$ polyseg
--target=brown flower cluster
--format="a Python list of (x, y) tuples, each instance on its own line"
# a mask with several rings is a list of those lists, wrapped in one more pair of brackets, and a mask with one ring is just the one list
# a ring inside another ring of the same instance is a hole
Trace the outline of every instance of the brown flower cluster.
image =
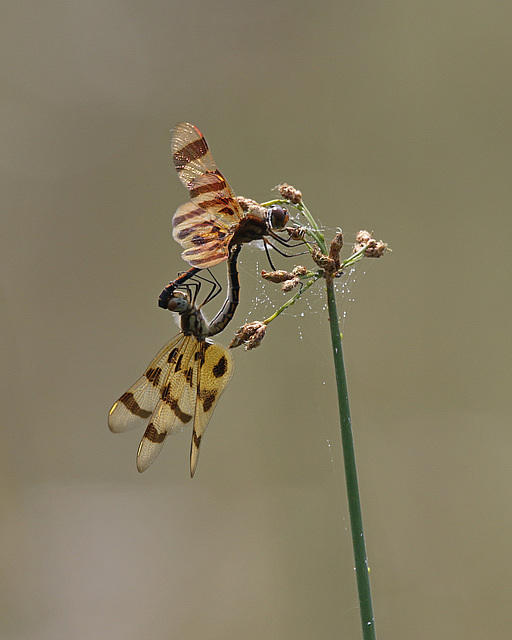
[(340, 259), (340, 252), (343, 245), (343, 235), (341, 230), (337, 232), (330, 245), (328, 255), (324, 255), (318, 246), (313, 249), (312, 258), (317, 265), (324, 270), (326, 279), (331, 279), (335, 277), (341, 266)]
[(293, 204), (298, 204), (302, 202), (302, 194), (299, 190), (292, 186), (285, 183), (281, 183), (276, 187), (279, 192), (283, 198), (287, 200)]
[(244, 344), (245, 346), (245, 350), (250, 350), (258, 347), (265, 336), (267, 325), (260, 321), (255, 321), (251, 323), (248, 323), (241, 327), (235, 332), (235, 336), (231, 342), (228, 348), (234, 348)]
[(307, 269), (303, 266), (299, 265), (290, 272), (280, 270), (269, 272), (263, 270), (260, 275), (265, 279), (275, 283), (282, 283), (282, 290), (286, 292), (290, 291), (300, 283), (300, 277), (307, 275)]
[(353, 253), (354, 253), (365, 247), (364, 255), (365, 257), (378, 258), (382, 256), (388, 249), (387, 243), (375, 240), (368, 231), (362, 230), (356, 235), (356, 243), (353, 249)]
[(262, 206), (254, 200), (241, 196), (236, 196), (236, 199), (244, 212), (253, 212), (260, 215), (264, 219), (266, 215), (266, 208)]

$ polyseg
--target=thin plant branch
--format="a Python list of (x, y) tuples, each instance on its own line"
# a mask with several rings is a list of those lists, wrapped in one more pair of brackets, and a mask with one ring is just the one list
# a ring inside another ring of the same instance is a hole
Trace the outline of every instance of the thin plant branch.
[(335, 371), (342, 444), (353, 547), (362, 629), (363, 640), (376, 640), (372, 600), (368, 564), (359, 491), (354, 444), (351, 422), (347, 384), (342, 347), (342, 341), (340, 332), (335, 293), (332, 279), (326, 282), (326, 288), (330, 329)]
[[(266, 207), (274, 204), (292, 206), (305, 218), (308, 226), (287, 228), (291, 238), (301, 237), (317, 267), (309, 270), (302, 266), (295, 267), (292, 272), (282, 271), (262, 272), (262, 278), (281, 284), (284, 291), (289, 291), (299, 285), (298, 291), (265, 320), (246, 324), (237, 331), (230, 347), (245, 345), (246, 350), (258, 347), (266, 333), (267, 325), (296, 303), (303, 294), (321, 278), (325, 280), (328, 313), (337, 391), (342, 446), (356, 575), (363, 640), (376, 640), (376, 636), (365, 539), (349, 404), (347, 382), (345, 370), (334, 283), (335, 278), (339, 277), (346, 269), (365, 257), (381, 257), (388, 248), (385, 243), (374, 240), (368, 231), (360, 231), (356, 237), (356, 243), (350, 256), (341, 262), (340, 253), (343, 243), (343, 234), (339, 229), (327, 250), (324, 236), (315, 219), (303, 202), (301, 192), (289, 185), (284, 184), (277, 186), (283, 199), (278, 199), (261, 204)], [(304, 240), (305, 236), (313, 239), (315, 244), (310, 244)]]

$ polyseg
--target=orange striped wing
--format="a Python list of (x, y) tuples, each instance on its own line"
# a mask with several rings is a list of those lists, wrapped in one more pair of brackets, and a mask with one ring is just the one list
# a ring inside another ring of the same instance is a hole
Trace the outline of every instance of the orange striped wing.
[(194, 267), (207, 268), (227, 259), (229, 243), (244, 214), (229, 185), (218, 169), (204, 137), (194, 125), (187, 123), (179, 123), (173, 128), (171, 145), (173, 160), (180, 179), (189, 191), (191, 201), (180, 206), (173, 217), (173, 238), (185, 248), (181, 256)]

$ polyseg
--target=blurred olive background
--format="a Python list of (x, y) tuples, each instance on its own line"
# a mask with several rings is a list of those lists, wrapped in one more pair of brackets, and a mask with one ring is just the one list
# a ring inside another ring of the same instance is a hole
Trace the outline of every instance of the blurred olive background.
[[(157, 462), (142, 476), (134, 468), (140, 432), (112, 435), (106, 426), (109, 406), (142, 372), (158, 349), (178, 330), (173, 318), (156, 306), (158, 293), (185, 265), (171, 236), (170, 216), (188, 197), (171, 164), (168, 130), (182, 119), (200, 126), (235, 193), (264, 201), (278, 182), (287, 181), (302, 189), (307, 204), (329, 229), (342, 227), (351, 243), (360, 227), (368, 229), (394, 249), (379, 261), (365, 261), (340, 304), (345, 351), (378, 636), (395, 640), (508, 638), (512, 589), (512, 432), (510, 428), (510, 269), (507, 254), (511, 228), (512, 9), (509, 2), (270, 2), (198, 1), (6, 2), (2, 4), (2, 143), (1, 326), (2, 402), (1, 637), (11, 640), (181, 639), (273, 639), (360, 638), (360, 626), (328, 330), (320, 291), (299, 304), (273, 324), (260, 350), (235, 352), (237, 370), (211, 421), (194, 481), (188, 477), (190, 431), (170, 438)], [(266, 264), (259, 249), (245, 247), (241, 258), (242, 300), (236, 320), (218, 340), (226, 345), (239, 324), (266, 315), (256, 271)], [(283, 299), (279, 290), (267, 285), (264, 291), (278, 305)], [(304, 260), (275, 259), (282, 269)], [(224, 281), (223, 264), (214, 273)]]

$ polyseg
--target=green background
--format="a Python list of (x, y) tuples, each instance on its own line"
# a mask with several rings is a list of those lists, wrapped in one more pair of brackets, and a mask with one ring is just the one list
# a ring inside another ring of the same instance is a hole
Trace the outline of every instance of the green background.
[[(399, 640), (506, 638), (510, 635), (512, 482), (510, 318), (510, 213), (512, 198), (512, 7), (510, 2), (314, 2), (16, 1), (2, 3), (0, 151), (3, 202), (0, 260), (2, 395), (1, 464), (0, 636), (9, 640), (188, 639), (302, 640), (361, 637), (328, 332), (320, 289), (312, 296), (273, 324), (260, 350), (235, 352), (237, 370), (211, 421), (195, 480), (188, 478), (189, 432), (172, 437), (151, 469), (139, 476), (134, 463), (140, 432), (112, 436), (106, 423), (109, 406), (136, 378), (178, 327), (155, 303), (160, 290), (184, 265), (170, 228), (171, 214), (188, 197), (171, 164), (169, 128), (182, 119), (196, 124), (206, 136), (220, 168), (237, 194), (267, 200), (278, 182), (287, 181), (302, 189), (307, 205), (330, 231), (342, 226), (348, 243), (365, 227), (394, 249), (379, 261), (365, 261), (340, 302), (343, 333), (378, 637)], [(237, 325), (269, 314), (261, 293), (280, 303), (281, 293), (256, 279), (265, 257), (257, 248), (245, 248), (241, 255), (242, 300), (237, 319), (218, 340), (226, 345)]]

